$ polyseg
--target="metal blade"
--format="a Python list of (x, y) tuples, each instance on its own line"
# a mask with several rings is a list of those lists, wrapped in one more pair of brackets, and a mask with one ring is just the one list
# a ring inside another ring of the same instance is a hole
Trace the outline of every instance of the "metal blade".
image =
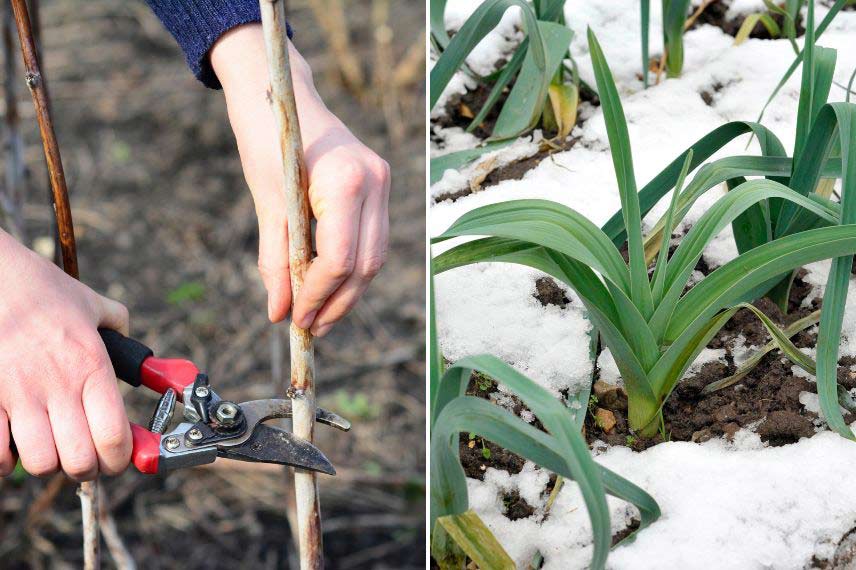
[[(244, 402), (239, 404), (247, 419), (248, 424), (252, 426), (273, 418), (290, 418), (292, 414), (292, 405), (290, 399), (269, 399)], [(351, 425), (348, 420), (332, 412), (321, 408), (316, 408), (316, 422), (331, 426), (343, 431), (350, 430)]]
[(307, 470), (316, 471), (331, 475), (336, 475), (334, 467), (322, 452), (310, 443), (298, 438), (288, 431), (259, 423), (247, 441), (239, 445), (218, 448), (218, 456), (241, 461), (271, 463), (291, 466)]

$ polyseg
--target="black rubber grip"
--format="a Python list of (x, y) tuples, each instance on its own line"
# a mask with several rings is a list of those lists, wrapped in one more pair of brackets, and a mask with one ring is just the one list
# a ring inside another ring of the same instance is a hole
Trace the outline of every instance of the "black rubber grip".
[(153, 355), (153, 351), (145, 345), (133, 339), (126, 337), (120, 333), (113, 330), (101, 328), (99, 332), (104, 343), (113, 366), (115, 373), (118, 378), (135, 387), (141, 384), (140, 370), (144, 360)]

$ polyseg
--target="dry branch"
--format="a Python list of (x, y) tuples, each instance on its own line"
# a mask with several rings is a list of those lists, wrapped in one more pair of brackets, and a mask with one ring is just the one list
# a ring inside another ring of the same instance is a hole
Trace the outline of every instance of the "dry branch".
[(372, 18), (375, 40), (374, 88), (379, 97), (389, 135), (394, 143), (400, 143), (405, 136), (404, 125), (401, 114), (398, 90), (392, 79), (392, 70), (394, 65), (392, 51), (393, 30), (389, 23), (390, 9), (390, 0), (374, 0), (372, 4)]
[[(284, 0), (261, 0), (260, 5), (271, 83), (270, 100), (279, 131), (285, 186), (284, 191), (287, 211), (291, 289), (295, 298), (299, 295), (311, 258), (311, 235), (308, 184), (289, 61)], [(314, 353), (311, 333), (292, 322), (290, 328), (290, 351), (291, 379), (289, 392), (292, 399), (294, 432), (296, 436), (309, 442), (313, 441), (315, 413), (314, 378)], [(314, 473), (296, 470), (294, 486), (297, 508), (301, 566), (303, 570), (323, 568), (320, 514), (317, 489), (317, 479)]]
[(128, 550), (121, 538), (115, 521), (108, 507), (108, 503), (103, 489), (99, 489), (100, 493), (98, 498), (99, 508), (98, 517), (108, 551), (116, 566), (120, 570), (136, 570), (137, 566), (131, 554)]
[(60, 247), (63, 267), (66, 273), (75, 278), (79, 278), (74, 234), (65, 178), (59, 150), (49, 110), (47, 90), (40, 68), (38, 54), (25, 0), (11, 0), (18, 32), (26, 74), (26, 82), (30, 90), (33, 100), (47, 164), (59, 234)]
[(425, 78), (426, 37), (426, 33), (423, 29), (419, 36), (411, 45), (393, 72), (393, 83), (400, 88), (406, 87), (410, 84)]
[(363, 92), (364, 80), (362, 67), (351, 44), (343, 0), (313, 0), (308, 3), (312, 10), (320, 26), (327, 36), (330, 48), (345, 84), (357, 97), (361, 97)]

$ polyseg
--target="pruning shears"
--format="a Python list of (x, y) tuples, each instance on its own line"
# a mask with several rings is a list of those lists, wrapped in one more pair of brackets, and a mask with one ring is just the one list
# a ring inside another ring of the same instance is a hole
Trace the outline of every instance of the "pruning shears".
[[(264, 424), (266, 420), (292, 417), (291, 399), (257, 400), (239, 403), (222, 399), (210, 386), (208, 377), (189, 360), (159, 358), (144, 344), (112, 330), (99, 329), (117, 377), (135, 387), (142, 385), (162, 395), (148, 428), (131, 422), (133, 442), (132, 462), (141, 473), (152, 474), (211, 463), (218, 457), (243, 461), (279, 464), (334, 475), (335, 469), (323, 453), (309, 442), (298, 438), (289, 431)], [(350, 430), (350, 422), (332, 412), (318, 408), (315, 421), (345, 431)], [(168, 431), (177, 400), (183, 403), (183, 421), (172, 430)]]

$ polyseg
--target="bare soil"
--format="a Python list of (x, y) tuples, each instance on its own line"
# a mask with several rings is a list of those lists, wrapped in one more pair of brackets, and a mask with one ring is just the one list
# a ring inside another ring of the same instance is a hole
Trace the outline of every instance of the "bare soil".
[[(221, 395), (239, 401), (280, 396), (271, 379), (271, 328), (266, 318), (266, 296), (256, 270), (258, 235), (253, 205), (246, 188), (221, 93), (207, 90), (192, 77), (177, 46), (143, 2), (48, 0), (42, 2), (47, 82), (70, 191), (83, 281), (129, 306), (132, 332), (162, 356), (189, 357), (208, 373)], [(424, 83), (422, 74), (399, 92), (405, 136), (393, 144), (374, 92), (368, 89), (361, 101), (342, 87), (336, 62), (328, 51), (324, 35), (304, 0), (288, 3), (297, 46), (310, 60), (320, 92), (330, 107), (393, 166), (390, 256), (387, 266), (350, 316), (317, 345), (319, 403), (348, 417), (355, 425), (348, 435), (317, 429), (317, 443), (337, 467), (338, 476), (320, 478), (327, 568), (424, 568), (425, 547), (424, 344)], [(153, 477), (130, 472), (102, 481), (118, 531), (140, 568), (294, 568), (295, 554), (285, 510), (288, 487), (282, 468), (219, 460), (214, 466)], [(0, 481), (0, 555), (3, 569), (82, 567), (79, 505), (74, 484), (60, 477), (44, 480), (23, 476)], [(21, 74), (17, 96), (26, 134), (26, 157), (32, 184), (25, 214), (30, 243), (50, 235), (44, 166), (31, 103)], [(392, 2), (393, 61), (400, 61), (424, 26), (424, 2)], [(347, 10), (353, 48), (372, 78), (375, 29), (368, 0), (353, 0)], [(130, 419), (146, 424), (157, 400), (152, 394), (122, 386)], [(104, 567), (115, 567), (109, 553), (103, 548)]]
[[(720, 28), (726, 33), (731, 36), (736, 36), (744, 21), (744, 17), (728, 19), (727, 15), (729, 4), (720, 0), (710, 3), (698, 18), (690, 29), (697, 27), (703, 24), (709, 24)], [(773, 39), (764, 25), (758, 22), (755, 26), (750, 34), (750, 38), (761, 39)], [(801, 15), (797, 18), (796, 25), (796, 33), (797, 37), (801, 37), (805, 31)], [(770, 14), (778, 26), (782, 29), (784, 18), (778, 14)]]

